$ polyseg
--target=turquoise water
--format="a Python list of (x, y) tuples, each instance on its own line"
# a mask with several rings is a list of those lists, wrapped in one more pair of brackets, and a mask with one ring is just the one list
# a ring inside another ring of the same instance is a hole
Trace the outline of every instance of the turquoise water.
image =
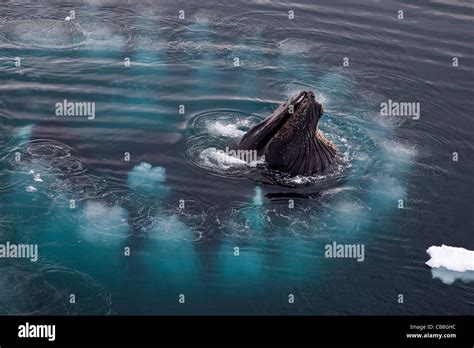
[[(246, 2), (195, 4), (163, 1), (132, 5), (119, 1), (85, 1), (74, 5), (55, 2), (40, 4), (7, 2), (0, 4), (0, 242), (31, 243), (39, 245), (39, 260), (0, 259), (0, 314), (469, 314), (474, 301), (472, 277), (433, 271), (425, 265), (428, 246), (444, 244), (474, 249), (472, 233), (472, 115), (472, 7), (467, 3), (421, 2), (408, 5), (394, 1), (389, 3), (307, 2), (284, 3)], [(268, 171), (263, 161), (249, 165), (226, 162), (224, 150), (289, 97), (306, 88), (314, 91), (325, 112), (319, 128), (338, 146), (340, 161), (330, 172), (310, 177), (291, 177)], [(421, 119), (380, 115), (380, 103), (389, 99), (421, 103)], [(95, 103), (96, 118), (55, 116), (55, 104), (64, 100)], [(334, 242), (364, 244), (365, 260), (325, 258), (325, 246)], [(454, 69), (451, 57), (458, 56), (461, 64)], [(397, 10), (404, 9), (405, 19), (397, 19)], [(295, 20), (288, 19), (288, 10), (295, 10)], [(453, 151), (459, 152), (459, 161), (452, 162)], [(73, 21), (63, 20), (74, 9)], [(70, 294), (76, 295), (76, 304), (69, 303)], [(398, 303), (398, 294), (404, 294), (404, 304)], [(343, 57), (349, 57), (349, 66), (343, 66)], [(43, 181), (34, 181), (33, 170)], [(287, 302), (291, 293), (296, 302)], [(185, 19), (177, 16), (184, 9)]]

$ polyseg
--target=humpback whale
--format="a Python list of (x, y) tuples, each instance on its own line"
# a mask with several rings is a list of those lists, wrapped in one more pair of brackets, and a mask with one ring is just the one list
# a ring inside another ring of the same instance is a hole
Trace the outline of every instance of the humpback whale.
[(323, 114), (323, 107), (315, 99), (314, 93), (310, 91), (302, 91), (294, 97), (290, 97), (287, 101), (276, 109), (270, 116), (247, 132), (236, 145), (238, 150), (246, 150), (257, 151), (258, 156), (264, 156), (269, 167), (293, 175), (311, 175), (322, 172), (335, 162), (337, 151), (336, 146), (329, 141), (318, 128), (318, 123)]

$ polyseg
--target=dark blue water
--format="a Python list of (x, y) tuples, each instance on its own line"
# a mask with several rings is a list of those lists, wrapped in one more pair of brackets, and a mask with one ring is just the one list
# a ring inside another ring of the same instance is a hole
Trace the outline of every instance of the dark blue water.
[[(293, 3), (261, 1), (206, 2), (160, 1), (134, 3), (92, 0), (75, 3), (4, 1), (0, 5), (0, 242), (29, 243), (39, 245), (39, 261), (0, 258), (0, 314), (470, 314), (474, 306), (473, 275), (426, 267), (428, 246), (445, 244), (474, 250), (473, 157), (473, 7), (470, 1), (298, 1)], [(224, 150), (290, 96), (310, 88), (326, 110), (319, 127), (339, 148), (340, 164), (324, 175), (290, 178), (267, 171), (264, 164), (226, 163)], [(335, 242), (365, 245), (365, 260), (325, 258), (325, 245)], [(55, 104), (64, 100), (95, 103), (95, 118), (55, 116)], [(421, 103), (421, 118), (380, 115), (380, 103), (390, 100)], [(71, 10), (76, 11), (74, 20), (65, 21)], [(32, 169), (44, 181), (33, 181)], [(70, 304), (70, 294), (76, 295), (76, 304)], [(31, 185), (37, 192), (25, 191)]]

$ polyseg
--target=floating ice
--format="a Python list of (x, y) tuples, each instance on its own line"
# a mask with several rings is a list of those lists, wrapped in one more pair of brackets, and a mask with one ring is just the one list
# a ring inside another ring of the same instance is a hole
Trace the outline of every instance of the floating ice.
[(468, 250), (464, 248), (447, 246), (443, 244), (441, 247), (437, 246), (433, 246), (429, 247), (426, 251), (431, 257), (426, 263), (429, 267), (436, 268), (443, 267), (449, 270), (454, 271), (461, 272), (470, 271), (474, 271), (474, 251)]
[(41, 178), (39, 173), (35, 173), (37, 174), (33, 174), (34, 180), (34, 181), (39, 182), (43, 182), (43, 180)]
[(166, 169), (160, 166), (154, 167), (150, 164), (145, 162), (141, 162), (140, 164), (135, 166), (128, 174), (128, 181), (130, 186), (136, 189), (143, 189), (148, 191), (152, 190), (157, 187), (163, 187), (163, 184), (166, 180)]
[(43, 182), (42, 178), (41, 180), (41, 175), (38, 173), (34, 173), (36, 172), (32, 169), (30, 169), (30, 172), (29, 170), (28, 174), (33, 176), (35, 182)]
[(33, 186), (29, 186), (26, 188), (26, 192), (30, 192), (32, 193), (37, 191), (37, 189)]

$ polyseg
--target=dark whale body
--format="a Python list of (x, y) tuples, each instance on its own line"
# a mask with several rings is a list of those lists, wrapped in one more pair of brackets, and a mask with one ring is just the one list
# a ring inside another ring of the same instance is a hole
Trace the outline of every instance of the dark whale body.
[(335, 145), (326, 139), (318, 127), (318, 122), (323, 114), (323, 107), (315, 100), (314, 93), (305, 90), (294, 97), (290, 98), (261, 123), (257, 125), (244, 135), (236, 146), (238, 150), (257, 150), (258, 157), (264, 155), (269, 167), (293, 175), (310, 175), (322, 172), (335, 162), (337, 150)]

